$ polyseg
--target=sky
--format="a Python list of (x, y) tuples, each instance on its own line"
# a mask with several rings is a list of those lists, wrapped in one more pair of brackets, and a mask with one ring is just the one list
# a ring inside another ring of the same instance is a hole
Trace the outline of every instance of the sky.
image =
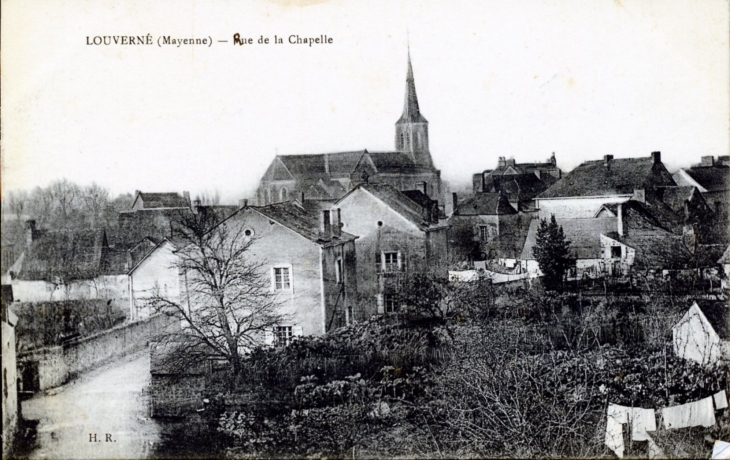
[[(421, 112), (429, 121), (431, 155), (446, 181), (470, 183), (471, 174), (495, 167), (498, 156), (513, 157), (519, 162), (540, 161), (555, 153), (559, 166), (566, 170), (609, 153), (617, 158), (646, 156), (658, 150), (670, 170), (693, 164), (706, 155), (728, 155), (730, 144), (730, 60), (728, 0), (592, 0), (416, 1), (198, 0), (2, 0), (2, 190), (31, 189), (64, 177), (83, 185), (95, 182), (114, 192), (219, 191), (227, 203), (251, 196), (274, 155), (394, 149), (394, 124), (402, 112), (409, 43)], [(154, 46), (86, 45), (88, 36), (152, 35)], [(213, 39), (212, 46), (157, 46), (160, 37)], [(332, 43), (310, 46), (285, 43), (292, 35), (332, 37)], [(285, 44), (257, 44), (259, 37), (284, 37)], [(254, 45), (233, 45), (235, 35), (254, 39)]]

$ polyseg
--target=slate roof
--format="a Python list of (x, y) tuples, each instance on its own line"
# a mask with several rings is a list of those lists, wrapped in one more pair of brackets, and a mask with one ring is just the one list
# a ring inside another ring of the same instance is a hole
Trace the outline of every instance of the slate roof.
[(724, 252), (722, 256), (718, 261), (718, 263), (723, 264), (730, 264), (730, 246), (728, 246)]
[(406, 83), (406, 89), (403, 113), (397, 123), (398, 124), (411, 123), (425, 123), (428, 121), (421, 115), (416, 92), (414, 79), (410, 56), (409, 52), (408, 59), (408, 65)]
[(243, 216), (242, 212), (249, 210), (256, 212), (288, 228), (315, 243), (325, 245), (333, 243), (355, 240), (358, 237), (342, 231), (339, 238), (326, 237), (321, 231), (320, 215), (308, 211), (302, 206), (296, 203), (290, 202), (283, 202), (260, 207), (247, 207), (241, 209), (230, 217)]
[(694, 186), (678, 186), (676, 187), (663, 187), (661, 190), (661, 197), (663, 202), (671, 209), (675, 212), (684, 212), (685, 203), (691, 200), (696, 189)]
[[(617, 218), (609, 217), (603, 218), (560, 219), (556, 222), (562, 226), (566, 238), (570, 243), (570, 257), (577, 259), (597, 259), (602, 258), (600, 235), (616, 231), (617, 227)], [(522, 260), (535, 259), (532, 250), (536, 243), (537, 230), (540, 224), (540, 219), (532, 219), (530, 226), (521, 256)]]
[(717, 334), (724, 340), (728, 340), (730, 337), (730, 308), (727, 303), (727, 301), (714, 301), (701, 299), (697, 299), (695, 302), (710, 323)]
[(548, 174), (545, 175), (547, 180), (543, 180), (539, 178), (534, 174), (524, 174), (497, 176), (492, 177), (493, 191), (501, 191), (506, 194), (517, 196), (521, 199), (530, 199), (535, 197), (557, 181), (554, 177)]
[(23, 280), (46, 280), (60, 275), (67, 280), (80, 279), (88, 279), (104, 272), (102, 257), (108, 246), (104, 229), (86, 229), (82, 230), (42, 231), (38, 238), (25, 250), (21, 266), (15, 278)]
[(679, 269), (692, 268), (696, 262), (696, 256), (690, 253), (682, 237), (660, 229), (648, 230), (641, 230), (629, 231), (625, 236), (619, 236), (617, 232), (610, 232), (605, 235), (630, 247), (635, 250), (634, 267), (641, 269)]
[(430, 215), (421, 205), (393, 187), (387, 184), (362, 183), (357, 186), (342, 198), (338, 200), (336, 204), (340, 203), (357, 190), (361, 189), (371, 194), (383, 202), (393, 210), (417, 226), (424, 231), (435, 228), (442, 228), (432, 224), (427, 219), (427, 215)]
[(453, 215), (463, 216), (472, 215), (505, 215), (518, 214), (509, 202), (507, 196), (497, 193), (477, 193), (472, 196), (457, 204), (457, 208), (454, 211)]
[(695, 166), (684, 170), (690, 177), (708, 191), (730, 190), (730, 166), (716, 166)]
[(659, 186), (673, 186), (677, 184), (661, 162), (655, 163), (652, 158), (647, 158), (631, 158), (613, 159), (609, 162), (610, 166), (606, 166), (604, 160), (584, 162), (538, 196), (538, 198), (549, 198), (595, 196), (623, 194), (632, 194), (635, 189), (647, 189)]
[(135, 198), (135, 203), (138, 197), (141, 198), (144, 203), (144, 207), (149, 209), (158, 208), (169, 208), (190, 207), (190, 203), (182, 196), (177, 193), (150, 193), (138, 192), (138, 194)]

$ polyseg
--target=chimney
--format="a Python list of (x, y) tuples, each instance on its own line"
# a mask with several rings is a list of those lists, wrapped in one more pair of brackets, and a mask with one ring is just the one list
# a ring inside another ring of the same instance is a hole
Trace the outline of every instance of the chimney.
[(331, 231), (330, 210), (323, 210), (321, 218), (321, 231), (325, 239), (329, 239), (332, 233)]
[(646, 203), (645, 190), (646, 189), (634, 189), (634, 192), (632, 197), (631, 200), (637, 201), (642, 203)]
[(300, 191), (297, 193), (297, 197), (300, 204), (304, 204), (305, 198), (305, 193), (304, 191)]
[(651, 157), (652, 161), (653, 164), (657, 164), (661, 163), (661, 153), (660, 151), (656, 151), (651, 153)]
[(342, 224), (341, 221), (341, 210), (342, 209), (338, 208), (334, 211), (334, 221), (332, 229), (332, 235), (339, 238), (341, 235)]
[(618, 235), (621, 236), (625, 236), (626, 230), (624, 225), (623, 212), (623, 203), (619, 203), (617, 207), (618, 208), (617, 213), (617, 225)]
[(191, 202), (190, 197), (190, 195), (188, 191), (183, 191), (183, 197), (188, 204), (188, 206)]
[(243, 199), (239, 200), (239, 207), (242, 208), (248, 207), (248, 199)]
[(456, 192), (453, 192), (452, 195), (452, 201), (453, 211), (456, 211), (458, 203), (458, 197)]
[(498, 168), (501, 169), (505, 168), (506, 166), (506, 162), (505, 157), (499, 157), (498, 162)]
[[(193, 210), (195, 214), (199, 213), (201, 206), (201, 200), (196, 198), (193, 202)], [(188, 198), (189, 200), (189, 195)]]
[(427, 192), (428, 187), (428, 183), (424, 181), (420, 183), (421, 187), (421, 190), (423, 194), (428, 196), (428, 190)]
[(324, 154), (324, 164), (325, 172), (329, 177), (330, 172), (329, 167), (328, 154)]
[(550, 157), (549, 163), (550, 163), (554, 166), (556, 165), (556, 161), (555, 152), (552, 152), (551, 159)]
[(506, 165), (514, 167), (516, 163), (515, 159), (513, 158), (511, 158), (506, 161)]
[(609, 167), (610, 167), (611, 162), (614, 158), (614, 156), (612, 155), (605, 155), (604, 158), (604, 166)]
[(700, 165), (703, 166), (714, 166), (714, 157), (712, 156), (702, 156)]
[(37, 237), (36, 222), (35, 220), (26, 220), (26, 243), (29, 247)]

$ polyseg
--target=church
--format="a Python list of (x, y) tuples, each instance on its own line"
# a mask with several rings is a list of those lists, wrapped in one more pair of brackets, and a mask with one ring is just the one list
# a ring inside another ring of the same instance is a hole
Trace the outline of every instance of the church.
[(404, 106), (402, 115), (395, 125), (395, 151), (373, 152), (366, 150), (318, 154), (292, 155), (276, 155), (261, 180), (256, 197), (259, 206), (282, 202), (302, 197), (307, 200), (333, 200), (341, 198), (360, 183), (386, 183), (401, 191), (417, 190), (442, 203), (444, 192), (439, 170), (434, 167), (429, 148), (428, 122), (420, 112), (409, 52)]

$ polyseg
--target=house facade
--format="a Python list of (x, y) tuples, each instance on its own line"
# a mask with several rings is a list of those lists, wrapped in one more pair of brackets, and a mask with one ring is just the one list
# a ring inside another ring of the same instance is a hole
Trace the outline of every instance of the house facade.
[(420, 111), (411, 62), (409, 54), (404, 106), (402, 115), (395, 125), (395, 151), (383, 152), (370, 152), (366, 150), (332, 153), (300, 155), (277, 155), (272, 162), (262, 178), (256, 194), (257, 204), (262, 205), (289, 201), (303, 193), (307, 200), (338, 199), (359, 184), (365, 182), (378, 182), (388, 184), (399, 190), (423, 189), (433, 199), (443, 201), (443, 188), (440, 172), (434, 166), (429, 147), (428, 122)]
[(13, 301), (12, 288), (8, 285), (2, 285), (2, 316), (1, 320), (2, 326), (2, 391), (3, 433), (2, 437), (3, 457), (9, 454), (18, 424), (19, 408), (17, 389), (17, 368), (16, 349), (15, 328), (18, 318), (9, 306)]
[(396, 313), (400, 307), (394, 298), (398, 284), (409, 274), (421, 273), (447, 277), (448, 241), (447, 233), (448, 225), (439, 219), (437, 210), (431, 205), (420, 204), (390, 185), (384, 184), (361, 184), (335, 203), (333, 210), (340, 213), (343, 230), (359, 236), (356, 246), (357, 256), (357, 287), (359, 310), (358, 320), (378, 314)]
[(178, 267), (178, 258), (175, 252), (182, 242), (174, 239), (164, 239), (150, 251), (129, 271), (127, 279), (130, 293), (128, 319), (132, 321), (146, 318), (155, 313), (150, 301), (152, 298), (159, 295), (176, 302), (185, 302), (185, 279)]
[(530, 214), (519, 212), (511, 204), (507, 195), (503, 193), (484, 193), (480, 192), (460, 202), (457, 197), (451, 200), (456, 204), (453, 214), (447, 219), (451, 228), (449, 232), (449, 245), (454, 259), (463, 261), (484, 260), (501, 260), (503, 264), (509, 267), (514, 267), (520, 256), (532, 218)]

